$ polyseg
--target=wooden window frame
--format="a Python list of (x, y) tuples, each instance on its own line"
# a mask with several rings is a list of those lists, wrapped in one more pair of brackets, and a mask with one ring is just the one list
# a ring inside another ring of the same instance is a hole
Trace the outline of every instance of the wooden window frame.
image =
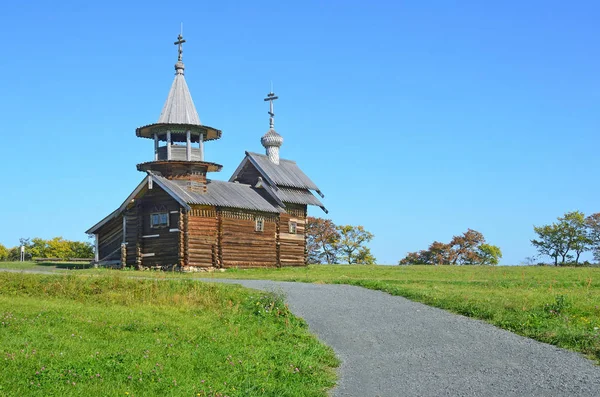
[(264, 230), (264, 225), (265, 221), (264, 218), (260, 217), (256, 217), (255, 220), (255, 232), (263, 232)]
[[(170, 215), (168, 211), (163, 211), (159, 212), (154, 212), (150, 214), (150, 227), (154, 229), (162, 228), (166, 228), (170, 226)], [(159, 218), (158, 217), (159, 222), (155, 224), (154, 221), (154, 216), (158, 216)], [(166, 223), (161, 222), (161, 216), (164, 216), (166, 219)]]
[(288, 230), (290, 234), (297, 234), (297, 222), (295, 221), (289, 221), (288, 226)]

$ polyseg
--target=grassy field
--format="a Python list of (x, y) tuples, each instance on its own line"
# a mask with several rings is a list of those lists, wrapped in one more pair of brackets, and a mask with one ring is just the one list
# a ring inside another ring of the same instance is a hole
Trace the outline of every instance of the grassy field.
[(128, 278), (129, 272), (105, 272), (90, 277), (83, 275), (38, 275), (18, 273), (0, 273), (0, 395), (13, 396), (101, 396), (324, 396), (335, 380), (334, 368), (338, 363), (331, 349), (320, 344), (309, 332), (304, 322), (290, 314), (280, 297), (235, 286), (206, 284), (190, 280), (154, 280)]
[(240, 270), (232, 269), (222, 273), (189, 274), (152, 272), (112, 271), (101, 269), (82, 270), (76, 273), (95, 274), (126, 274), (131, 277), (155, 277), (160, 279), (217, 278), (261, 279), (304, 282), (349, 284), (387, 292), (474, 318), (481, 319), (497, 326), (534, 339), (583, 353), (600, 363), (600, 268), (509, 267), (457, 266), (354, 266), (314, 265), (302, 268)]
[(484, 320), (497, 326), (531, 338), (583, 353), (600, 363), (600, 268), (507, 267), (454, 266), (339, 266), (323, 265), (310, 267), (264, 270), (236, 270), (209, 275), (218, 278), (246, 278), (325, 283), (340, 283), (360, 286), (401, 296), (467, 316)]

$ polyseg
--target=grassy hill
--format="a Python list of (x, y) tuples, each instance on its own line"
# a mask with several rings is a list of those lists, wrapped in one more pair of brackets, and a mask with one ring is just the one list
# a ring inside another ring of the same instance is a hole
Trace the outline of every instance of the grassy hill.
[(105, 273), (96, 276), (74, 275), (45, 275), (0, 273), (0, 357), (3, 369), (0, 373), (0, 395), (59, 396), (284, 396), (324, 396), (335, 380), (334, 368), (338, 363), (331, 349), (321, 344), (309, 332), (304, 322), (291, 314), (280, 297), (235, 286), (207, 284), (189, 280), (132, 279), (124, 276), (126, 272), (109, 275)]

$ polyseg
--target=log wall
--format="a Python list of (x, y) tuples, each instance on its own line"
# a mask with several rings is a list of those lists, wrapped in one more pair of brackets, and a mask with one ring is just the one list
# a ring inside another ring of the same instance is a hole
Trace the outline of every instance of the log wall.
[[(281, 267), (292, 266), (304, 266), (306, 262), (306, 245), (305, 236), (306, 214), (306, 206), (297, 206), (286, 203), (286, 207), (289, 213), (280, 214), (280, 223), (279, 245), (280, 256), (279, 261)], [(296, 222), (297, 229), (295, 234), (289, 233), (289, 222)]]
[(208, 267), (218, 267), (217, 248), (218, 220), (216, 208), (211, 206), (195, 206), (185, 215), (187, 218), (187, 252), (188, 260), (187, 265), (191, 266)]
[[(142, 257), (137, 259), (141, 266), (148, 267), (170, 267), (180, 264), (179, 229), (179, 213), (180, 207), (179, 203), (163, 190), (155, 185), (153, 189), (149, 190), (138, 203), (138, 229), (141, 233), (138, 244), (139, 250), (138, 255)], [(150, 222), (150, 217), (153, 212), (169, 212), (169, 226), (157, 228), (152, 228)]]
[[(276, 232), (278, 218), (276, 214), (243, 211), (234, 209), (221, 209), (219, 213), (221, 229), (219, 238), (221, 267), (276, 267), (278, 262), (276, 244), (277, 239)], [(264, 221), (263, 232), (255, 231), (255, 217), (262, 217)]]

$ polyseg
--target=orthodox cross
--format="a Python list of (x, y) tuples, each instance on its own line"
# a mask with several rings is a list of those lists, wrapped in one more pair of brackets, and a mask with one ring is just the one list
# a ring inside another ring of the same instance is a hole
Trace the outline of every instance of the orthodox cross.
[(270, 128), (273, 129), (274, 127), (274, 118), (273, 101), (279, 98), (271, 91), (264, 100), (265, 101), (269, 101), (270, 103), (270, 109), (268, 113), (270, 116)]
[(186, 42), (183, 38), (182, 34), (180, 33), (178, 36), (178, 41), (174, 42), (174, 45), (178, 45), (178, 61), (181, 62), (182, 60), (182, 44)]

